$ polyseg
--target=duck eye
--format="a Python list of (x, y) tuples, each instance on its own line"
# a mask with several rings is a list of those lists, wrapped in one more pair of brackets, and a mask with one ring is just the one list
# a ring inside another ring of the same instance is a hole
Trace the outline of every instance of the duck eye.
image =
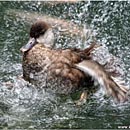
[(45, 31), (43, 31), (39, 33), (41, 34), (39, 35), (43, 35), (45, 32)]

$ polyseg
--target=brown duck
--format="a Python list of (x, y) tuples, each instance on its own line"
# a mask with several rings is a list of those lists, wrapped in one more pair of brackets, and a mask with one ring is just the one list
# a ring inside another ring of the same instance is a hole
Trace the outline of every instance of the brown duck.
[[(46, 88), (48, 88), (54, 91), (55, 93), (66, 94), (74, 93), (76, 91), (88, 89), (91, 89), (91, 87), (93, 83), (92, 79), (94, 79), (98, 81), (100, 85), (104, 87), (108, 95), (109, 94), (110, 95), (119, 102), (123, 102), (127, 100), (127, 95), (128, 89), (114, 78), (112, 76), (110, 73), (106, 72), (103, 66), (96, 62), (91, 59), (90, 54), (96, 46), (96, 44), (92, 44), (87, 48), (83, 50), (74, 48), (75, 49), (54, 49), (53, 46), (54, 40), (54, 36), (51, 27), (46, 23), (42, 21), (37, 21), (37, 22), (33, 24), (30, 30), (30, 39), (28, 43), (20, 49), (23, 53), (23, 64), (22, 62), (23, 70), (23, 78), (36, 86)], [(84, 91), (81, 95), (80, 101), (81, 100), (85, 100), (86, 96), (87, 98), (87, 93)]]

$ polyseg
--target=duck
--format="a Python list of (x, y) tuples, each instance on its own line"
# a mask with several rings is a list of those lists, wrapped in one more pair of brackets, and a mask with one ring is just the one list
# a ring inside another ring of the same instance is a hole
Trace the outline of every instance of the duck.
[(49, 89), (51, 90), (55, 93), (67, 95), (74, 93), (77, 91), (82, 91), (79, 101), (85, 101), (85, 103), (88, 96), (88, 91), (92, 89), (93, 89), (94, 82), (97, 81), (101, 87), (102, 87), (106, 94), (112, 97), (115, 101), (120, 102), (124, 102), (128, 100), (127, 94), (129, 90), (127, 86), (123, 84), (118, 80), (112, 76), (112, 74), (106, 71), (103, 65), (102, 65), (96, 61), (94, 61), (91, 57), (91, 53), (97, 46), (97, 44), (95, 43), (90, 44), (90, 46), (84, 49), (76, 48), (54, 48), (54, 36), (52, 27), (47, 23), (42, 20), (39, 20), (32, 24), (32, 25), (30, 29), (30, 36), (29, 40), (26, 45), (25, 45), (19, 50), (21, 51), (23, 55), (22, 62), (23, 76), (24, 80), (25, 80), (39, 88)]

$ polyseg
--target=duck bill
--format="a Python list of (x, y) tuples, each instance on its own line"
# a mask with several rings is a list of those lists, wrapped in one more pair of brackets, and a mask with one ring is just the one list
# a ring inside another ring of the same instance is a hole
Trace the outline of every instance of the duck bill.
[(27, 44), (23, 46), (23, 47), (19, 50), (24, 53), (25, 52), (26, 52), (32, 48), (36, 43), (36, 39), (34, 38), (30, 38)]

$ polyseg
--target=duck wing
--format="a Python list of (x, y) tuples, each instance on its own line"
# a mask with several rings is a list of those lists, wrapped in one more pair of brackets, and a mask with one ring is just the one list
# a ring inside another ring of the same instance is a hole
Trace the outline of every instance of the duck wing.
[(125, 85), (121, 82), (123, 81), (117, 80), (119, 79), (113, 77), (107, 72), (105, 70), (103, 67), (103, 66), (96, 62), (91, 60), (85, 60), (75, 65), (78, 69), (82, 71), (86, 74), (88, 74), (94, 78), (94, 79), (98, 81), (98, 82), (101, 86), (105, 87), (105, 89), (108, 95), (110, 95), (119, 102), (124, 102), (129, 98), (127, 97), (128, 91), (128, 86)]

